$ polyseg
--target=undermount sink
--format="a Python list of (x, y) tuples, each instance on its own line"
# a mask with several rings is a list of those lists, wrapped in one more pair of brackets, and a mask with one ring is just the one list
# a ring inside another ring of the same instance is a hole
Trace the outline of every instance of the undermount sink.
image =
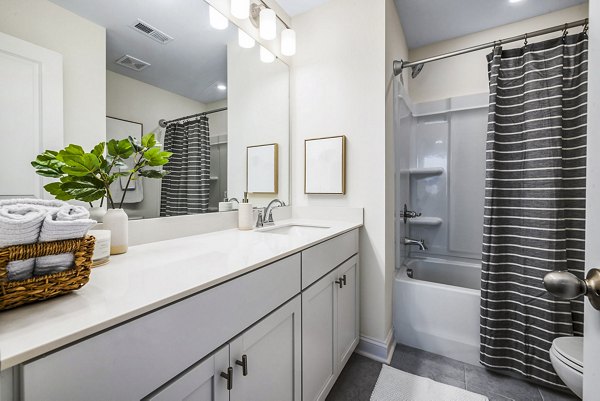
[(258, 231), (272, 234), (289, 235), (297, 235), (308, 234), (321, 231), (330, 228), (330, 227), (323, 226), (307, 225), (295, 224), (291, 224), (289, 225), (275, 226), (263, 228)]

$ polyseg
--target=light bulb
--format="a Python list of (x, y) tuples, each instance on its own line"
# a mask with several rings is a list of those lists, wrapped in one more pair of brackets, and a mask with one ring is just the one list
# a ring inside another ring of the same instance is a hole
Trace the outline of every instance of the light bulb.
[(281, 51), (283, 55), (288, 56), (293, 56), (296, 52), (296, 34), (294, 30), (290, 29), (286, 29), (281, 32)]
[(231, 12), (233, 16), (239, 19), (246, 19), (249, 17), (250, 1), (248, 0), (231, 0)]
[(223, 15), (218, 11), (211, 6), (209, 6), (209, 18), (210, 24), (214, 29), (221, 30), (227, 29), (229, 25), (229, 20)]
[(242, 29), (238, 28), (238, 43), (240, 47), (245, 48), (250, 48), (254, 47), (255, 43), (255, 39), (242, 30)]
[(261, 46), (260, 47), (260, 60), (265, 63), (270, 63), (274, 61), (275, 60), (275, 56), (270, 51), (265, 48)]
[(266, 8), (261, 10), (259, 16), (260, 22), (259, 29), (261, 38), (267, 40), (271, 40), (275, 39), (276, 35), (276, 15), (274, 11), (270, 9)]
[(217, 89), (221, 91), (225, 91), (227, 89), (226, 85), (222, 84), (218, 84), (217, 87)]

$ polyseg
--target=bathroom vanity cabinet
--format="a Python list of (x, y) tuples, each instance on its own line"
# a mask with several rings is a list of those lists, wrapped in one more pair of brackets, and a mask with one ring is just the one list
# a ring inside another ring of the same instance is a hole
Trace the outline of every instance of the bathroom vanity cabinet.
[(358, 229), (354, 229), (195, 294), (156, 309), (74, 343), (22, 363), (2, 372), (3, 379), (0, 389), (0, 401), (107, 400), (231, 400), (292, 401), (324, 399), (358, 342), (358, 296), (359, 292)]
[[(359, 291), (358, 254), (343, 262), (335, 269), (305, 288), (302, 293), (302, 331), (303, 347), (302, 352), (303, 368), (303, 401), (325, 400), (329, 392), (359, 341)], [(339, 258), (347, 254), (355, 239), (351, 233), (346, 236), (341, 236), (331, 241), (319, 245), (302, 254), (303, 266), (303, 275), (312, 260), (315, 264), (322, 262), (318, 255), (327, 255), (331, 258)], [(322, 270), (326, 270), (327, 264), (322, 264)]]

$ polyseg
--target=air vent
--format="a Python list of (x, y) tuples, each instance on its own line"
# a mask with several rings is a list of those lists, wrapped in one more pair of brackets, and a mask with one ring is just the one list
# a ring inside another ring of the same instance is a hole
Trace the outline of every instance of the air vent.
[(116, 59), (116, 63), (122, 66), (136, 71), (140, 71), (150, 66), (150, 63), (144, 61), (129, 55), (125, 55), (117, 60)]
[(144, 35), (162, 44), (166, 44), (174, 40), (172, 37), (148, 24), (138, 18), (137, 22), (130, 26), (131, 28)]

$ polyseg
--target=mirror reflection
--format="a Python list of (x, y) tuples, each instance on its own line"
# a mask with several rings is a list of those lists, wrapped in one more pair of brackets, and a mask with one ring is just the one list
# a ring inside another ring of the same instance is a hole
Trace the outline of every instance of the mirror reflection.
[(249, 48), (248, 37), (240, 34), (236, 25), (222, 22), (219, 30), (209, 24), (210, 8), (204, 1), (179, 0), (167, 2), (155, 0), (141, 2), (103, 1), (101, 5), (95, 0), (52, 0), (56, 4), (106, 28), (106, 106), (107, 140), (133, 137), (139, 140), (144, 134), (153, 132), (161, 149), (173, 153), (167, 164), (161, 168), (169, 173), (161, 180), (138, 177), (132, 181), (118, 180), (111, 185), (112, 196), (118, 198), (125, 192), (124, 208), (131, 219), (214, 212), (219, 211), (219, 203), (229, 198), (242, 199), (247, 189), (247, 147), (267, 144), (277, 144), (279, 151), (278, 163), (275, 167), (279, 182), (276, 192), (265, 194), (249, 194), (250, 202), (257, 206), (265, 206), (273, 197), (289, 202), (289, 68), (279, 58), (267, 63), (261, 60), (259, 44)]

